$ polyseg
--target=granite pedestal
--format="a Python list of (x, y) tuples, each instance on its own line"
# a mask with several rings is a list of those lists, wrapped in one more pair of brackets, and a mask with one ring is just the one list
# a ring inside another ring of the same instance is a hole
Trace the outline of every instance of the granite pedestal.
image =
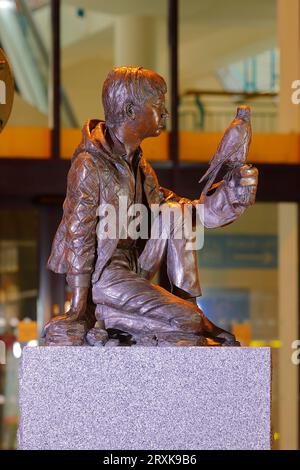
[(20, 369), (20, 410), (19, 449), (158, 449), (162, 450), (183, 449), (270, 449), (270, 395), (271, 381), (270, 348), (170, 347), (162, 348), (136, 347), (94, 348), (95, 347), (40, 347), (24, 349)]

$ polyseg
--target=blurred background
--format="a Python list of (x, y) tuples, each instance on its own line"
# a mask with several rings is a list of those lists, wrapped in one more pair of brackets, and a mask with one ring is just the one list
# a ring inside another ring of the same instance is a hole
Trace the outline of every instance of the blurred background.
[[(187, 197), (198, 197), (200, 189), (198, 182), (215, 150), (225, 128), (233, 118), (238, 104), (251, 105), (254, 134), (249, 159), (260, 169), (260, 184), (256, 204), (237, 222), (224, 228), (206, 231), (204, 247), (198, 254), (203, 293), (199, 303), (209, 318), (236, 334), (244, 346), (271, 346), (273, 355), (272, 434), (274, 449), (299, 449), (299, 366), (292, 363), (293, 342), (299, 338), (298, 268), (299, 256), (300, 106), (292, 103), (292, 83), (300, 78), (300, 0), (209, 0), (109, 0), (18, 0), (0, 0), (0, 46), (8, 57), (15, 78), (15, 98), (11, 117), (0, 137), (0, 338), (6, 345), (6, 365), (0, 365), (0, 449), (15, 448), (18, 418), (17, 373), (23, 345), (36, 346), (42, 325), (47, 319), (68, 309), (70, 298), (63, 276), (50, 274), (45, 267), (54, 234), (61, 217), (69, 160), (81, 137), (81, 127), (87, 118), (103, 118), (100, 87), (113, 65), (139, 65), (153, 69), (165, 77), (168, 84), (167, 104), (171, 114), (167, 131), (157, 138), (146, 140), (143, 145), (144, 153), (157, 171), (161, 184)], [(161, 284), (169, 287), (163, 270), (160, 277)]]

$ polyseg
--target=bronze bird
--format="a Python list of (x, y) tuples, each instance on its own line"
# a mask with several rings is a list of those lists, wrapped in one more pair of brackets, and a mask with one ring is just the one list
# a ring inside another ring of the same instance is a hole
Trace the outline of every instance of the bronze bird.
[(250, 107), (245, 105), (238, 107), (236, 115), (234, 119), (225, 131), (217, 150), (213, 157), (211, 158), (209, 168), (199, 182), (207, 181), (201, 194), (204, 196), (207, 194), (223, 165), (226, 166), (226, 174), (224, 179), (229, 179), (236, 170), (238, 168), (246, 162), (252, 134), (251, 127), (251, 122)]

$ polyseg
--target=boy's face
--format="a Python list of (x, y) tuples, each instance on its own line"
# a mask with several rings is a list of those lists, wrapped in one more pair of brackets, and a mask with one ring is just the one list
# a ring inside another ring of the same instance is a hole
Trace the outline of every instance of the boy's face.
[(134, 105), (134, 119), (132, 123), (134, 130), (141, 139), (148, 137), (153, 137), (158, 136), (161, 132), (166, 126), (166, 120), (169, 114), (165, 106), (165, 94), (158, 94), (148, 99), (142, 104)]

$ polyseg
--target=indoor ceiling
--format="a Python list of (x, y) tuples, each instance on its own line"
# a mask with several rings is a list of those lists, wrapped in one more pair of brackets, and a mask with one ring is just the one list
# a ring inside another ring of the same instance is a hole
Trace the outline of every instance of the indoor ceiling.
[[(179, 0), (180, 20), (196, 23), (201, 27), (206, 27), (214, 25), (223, 24), (231, 25), (238, 22), (257, 23), (262, 23), (276, 20), (276, 0), (253, 0), (249, 1), (233, 0)], [(63, 0), (62, 4), (71, 4), (77, 7), (100, 11), (104, 13), (120, 15), (128, 14), (162, 16), (166, 16), (168, 8), (168, 4), (167, 0), (112, 0), (109, 1), (105, 0)]]
[[(181, 81), (190, 87), (197, 86), (197, 78), (215, 74), (216, 70), (229, 64), (276, 46), (276, 0), (179, 0), (180, 12), (179, 34), (180, 58), (179, 62)], [(156, 17), (160, 26), (155, 45), (159, 50), (160, 62), (157, 67), (168, 62), (167, 53), (167, 0), (62, 0), (62, 34), (63, 68), (88, 60), (101, 59), (113, 63), (114, 53), (114, 24), (116, 16), (125, 15), (143, 15)], [(44, 21), (40, 22), (42, 36), (46, 30), (50, 11), (44, 13)], [(37, 13), (41, 18), (42, 8)]]

